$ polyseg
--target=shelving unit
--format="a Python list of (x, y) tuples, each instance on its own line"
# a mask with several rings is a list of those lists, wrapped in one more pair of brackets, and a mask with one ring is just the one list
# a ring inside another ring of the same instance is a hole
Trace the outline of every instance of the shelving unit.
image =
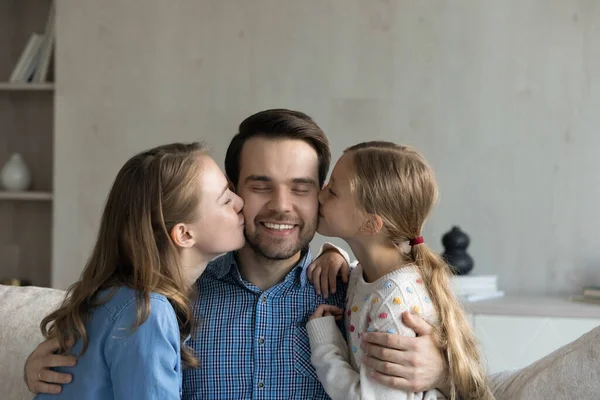
[(30, 282), (36, 286), (49, 286), (51, 273), (52, 213), (53, 202), (53, 156), (54, 94), (53, 69), (50, 65), (50, 82), (36, 83), (11, 83), (9, 78), (32, 32), (43, 34), (46, 28), (52, 0), (9, 0), (0, 2), (0, 170), (13, 152), (19, 152), (32, 172), (32, 183), (30, 191), (22, 192), (0, 191), (0, 280), (13, 279)]
[(53, 193), (49, 192), (35, 192), (31, 191), (23, 192), (10, 192), (4, 191), (0, 193), (0, 201), (6, 200), (7, 201), (53, 201)]
[(0, 82), (0, 91), (54, 91), (54, 83), (20, 83)]

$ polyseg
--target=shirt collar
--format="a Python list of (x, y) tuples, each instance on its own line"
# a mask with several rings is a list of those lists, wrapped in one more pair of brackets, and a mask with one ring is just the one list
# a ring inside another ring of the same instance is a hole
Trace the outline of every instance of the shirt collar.
[[(301, 259), (285, 278), (285, 282), (291, 279), (291, 275), (296, 275), (295, 280), (298, 279), (302, 288), (304, 288), (308, 282), (307, 276), (306, 272), (312, 261), (312, 254), (310, 248), (302, 249)], [(230, 252), (225, 254), (221, 260), (221, 267), (214, 273), (218, 279), (223, 279), (227, 274), (234, 273), (239, 276), (239, 271), (236, 259), (236, 252)]]
[(220, 265), (221, 264), (215, 272), (215, 276), (219, 279), (223, 279), (232, 269), (233, 266), (236, 271), (237, 269), (237, 264), (235, 258), (236, 252), (229, 252), (223, 255), (221, 259), (217, 261)]

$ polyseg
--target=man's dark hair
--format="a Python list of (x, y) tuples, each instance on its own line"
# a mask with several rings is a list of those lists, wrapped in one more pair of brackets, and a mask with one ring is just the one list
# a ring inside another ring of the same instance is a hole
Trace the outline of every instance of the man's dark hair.
[(233, 184), (237, 187), (239, 178), (241, 153), (244, 145), (247, 140), (254, 137), (262, 137), (272, 139), (288, 139), (304, 141), (313, 147), (317, 153), (318, 157), (319, 183), (321, 188), (325, 180), (330, 166), (331, 156), (328, 140), (321, 128), (316, 124), (312, 118), (301, 112), (284, 109), (269, 109), (255, 114), (245, 119), (239, 126), (239, 131), (233, 138), (227, 150), (225, 161), (226, 174)]

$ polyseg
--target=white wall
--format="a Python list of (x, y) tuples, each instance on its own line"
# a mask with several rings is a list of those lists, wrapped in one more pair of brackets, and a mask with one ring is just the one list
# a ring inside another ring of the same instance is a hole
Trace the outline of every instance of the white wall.
[(497, 273), (502, 287), (511, 292), (556, 293), (579, 290), (583, 284), (600, 283), (600, 206), (600, 159), (599, 110), (600, 102), (600, 4), (591, 1), (563, 0), (448, 1), (280, 0), (177, 1), (147, 0), (58, 0), (57, 51), (57, 93), (53, 285), (62, 288), (76, 280), (93, 242), (104, 198), (120, 165), (134, 152), (166, 141), (206, 139), (220, 161), (240, 121), (256, 111), (274, 107), (296, 108), (313, 116), (329, 135), (336, 159), (345, 146), (376, 137), (418, 146), (436, 168), (441, 186), (441, 202), (427, 226), (426, 239), (439, 251), (441, 235), (456, 223), (472, 236), (471, 254), (476, 262), (475, 273)]

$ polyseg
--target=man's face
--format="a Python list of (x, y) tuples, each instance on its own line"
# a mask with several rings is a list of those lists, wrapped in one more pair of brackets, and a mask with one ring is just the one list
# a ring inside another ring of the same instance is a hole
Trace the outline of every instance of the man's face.
[(237, 184), (237, 191), (244, 201), (245, 234), (247, 244), (257, 253), (268, 259), (281, 260), (290, 258), (307, 246), (314, 236), (318, 220), (318, 201), (317, 196), (319, 191), (318, 168), (318, 156), (315, 150), (306, 142), (299, 140), (278, 140), (261, 137), (253, 137), (245, 143), (241, 152), (239, 180)]

